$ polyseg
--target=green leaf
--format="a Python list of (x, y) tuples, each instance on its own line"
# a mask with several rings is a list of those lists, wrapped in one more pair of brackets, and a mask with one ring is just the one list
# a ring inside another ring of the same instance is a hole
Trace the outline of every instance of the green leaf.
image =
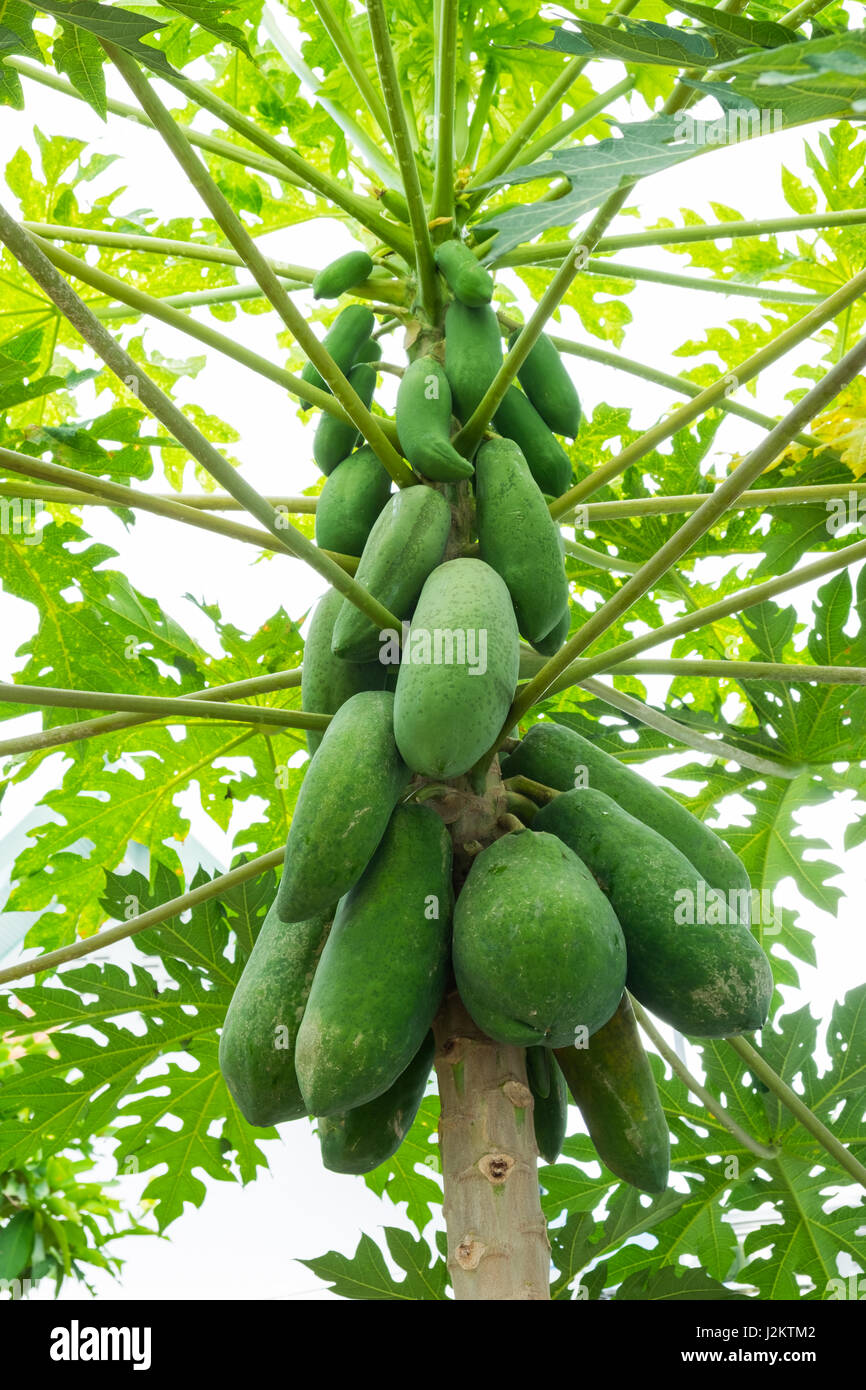
[(653, 22), (639, 21), (623, 16), (616, 28), (577, 19), (571, 21), (578, 26), (578, 33), (562, 28), (556, 30), (553, 41), (547, 46), (559, 51), (581, 55), (596, 55), (625, 62), (636, 62), (681, 68), (714, 66), (725, 57), (731, 57), (741, 52), (741, 45), (699, 30), (677, 28)]
[(33, 1250), (35, 1236), (33, 1211), (18, 1212), (4, 1225), (0, 1228), (0, 1280), (15, 1280), (30, 1263)]
[(795, 30), (769, 20), (754, 19), (738, 13), (731, 13), (719, 7), (687, 2), (683, 0), (676, 0), (671, 7), (677, 11), (699, 20), (703, 24), (719, 33), (729, 34), (742, 41), (760, 48), (773, 49), (782, 45), (803, 42)]
[(107, 103), (103, 65), (105, 54), (97, 38), (85, 29), (71, 23), (62, 23), (60, 36), (54, 42), (52, 56), (57, 71), (65, 74), (75, 88), (104, 121), (107, 114)]
[(160, 51), (141, 42), (143, 37), (164, 25), (166, 21), (149, 19), (118, 7), (94, 3), (90, 0), (79, 0), (75, 4), (47, 3), (40, 1), (32, 6), (89, 33), (108, 40), (157, 72), (167, 75), (177, 76)]
[(431, 1219), (434, 1206), (442, 1206), (442, 1187), (430, 1174), (440, 1172), (439, 1150), (436, 1141), (439, 1113), (438, 1096), (428, 1096), (423, 1101), (412, 1127), (395, 1154), (390, 1159), (364, 1176), (364, 1183), (380, 1197), (385, 1193), (394, 1204), (406, 1203), (406, 1216), (421, 1234)]
[(237, 7), (222, 0), (182, 0), (163, 0), (165, 8), (175, 11), (189, 19), (207, 32), (239, 49), (248, 59), (253, 60), (246, 38), (241, 30), (221, 17), (225, 14), (230, 13)]
[(316, 1259), (298, 1260), (318, 1277), (328, 1282), (332, 1291), (344, 1298), (367, 1301), (376, 1300), (426, 1301), (444, 1299), (447, 1282), (445, 1262), (438, 1258), (430, 1269), (430, 1251), (425, 1242), (400, 1229), (386, 1227), (384, 1233), (392, 1259), (407, 1273), (403, 1281), (394, 1281), (388, 1270), (382, 1253), (369, 1236), (363, 1234), (353, 1257), (347, 1257), (334, 1250)]
[(678, 1267), (666, 1266), (654, 1271), (636, 1271), (625, 1279), (615, 1294), (616, 1301), (665, 1301), (748, 1300), (747, 1296), (730, 1289), (701, 1269), (685, 1269)]

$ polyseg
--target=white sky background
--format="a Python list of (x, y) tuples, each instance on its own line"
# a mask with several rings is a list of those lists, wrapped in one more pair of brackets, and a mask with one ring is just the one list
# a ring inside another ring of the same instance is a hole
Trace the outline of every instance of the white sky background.
[[(101, 1296), (125, 1298), (280, 1298), (329, 1297), (294, 1256), (315, 1257), (330, 1249), (353, 1252), (362, 1229), (376, 1237), (379, 1225), (407, 1225), (400, 1211), (367, 1191), (362, 1179), (337, 1176), (323, 1170), (310, 1125), (304, 1122), (283, 1126), (280, 1140), (265, 1144), (272, 1170), (249, 1187), (209, 1181), (205, 1206), (188, 1212), (169, 1228), (168, 1240), (128, 1240), (116, 1248), (129, 1261), (121, 1285), (97, 1273), (93, 1279)], [(218, 603), (225, 618), (251, 634), (281, 603), (294, 618), (308, 608), (325, 586), (299, 562), (278, 556), (258, 565), (252, 548), (140, 513), (131, 532), (106, 508), (90, 508), (83, 513), (86, 530), (119, 552), (118, 568), (208, 647), (212, 640), (211, 626), (183, 594)], [(263, 494), (299, 493), (319, 476), (311, 456), (312, 428), (297, 421), (295, 404), (277, 387), (166, 326), (148, 323), (145, 342), (168, 357), (208, 354), (208, 366), (195, 378), (177, 382), (176, 401), (193, 402), (224, 419), (241, 434), (226, 450), (241, 460), (245, 477)], [(85, 105), (25, 80), (27, 110), (0, 112), (0, 171), (21, 144), (39, 161), (31, 126), (88, 140), (92, 150), (125, 156), (77, 194), (82, 204), (126, 184), (114, 211), (151, 210), (160, 218), (205, 212), (156, 134), (112, 116), (105, 126)], [(713, 222), (711, 199), (761, 218), (788, 215), (779, 180), (782, 164), (804, 179), (803, 132), (796, 130), (703, 157), (644, 182), (637, 198), (646, 226), (687, 206)], [(841, 849), (846, 815), (823, 808), (801, 814), (803, 827), (826, 838), (845, 872), (837, 881), (846, 893), (836, 920), (802, 902), (789, 880), (778, 892), (778, 902), (803, 909), (803, 923), (817, 931), (818, 970), (800, 967), (805, 993), (791, 997), (791, 1008), (808, 1001), (823, 1018), (846, 989), (864, 978), (862, 899), (866, 846), (846, 856)], [(762, 313), (759, 303), (641, 283), (627, 298), (634, 319), (621, 346), (624, 354), (676, 374), (685, 364), (671, 353), (686, 338), (733, 317), (752, 318)], [(632, 422), (647, 428), (679, 397), (634, 377), (568, 358), (587, 416), (600, 401), (632, 406)], [(258, 241), (275, 258), (319, 267), (354, 244), (339, 222), (316, 222), (288, 228)], [(223, 868), (229, 863), (232, 835), (255, 814), (236, 815), (227, 837), (201, 810), (196, 791), (179, 797), (179, 806), (192, 820), (192, 834)], [(0, 647), (2, 679), (21, 665), (14, 652), (35, 630), (33, 607), (3, 594)], [(35, 786), (41, 796), (60, 781), (63, 754), (48, 759), (26, 789), (10, 787), (0, 809), (0, 841), (32, 807)], [(276, 317), (239, 314), (226, 325), (201, 308), (193, 313), (261, 353), (284, 360), (275, 345)], [(766, 414), (784, 413), (796, 363), (815, 359), (809, 346), (761, 375), (757, 403)], [(715, 440), (719, 458), (745, 451), (760, 439), (760, 428), (729, 416)], [(632, 263), (684, 270), (684, 260), (650, 247), (626, 253)], [(105, 411), (110, 401), (80, 392), (82, 419)], [(803, 589), (785, 598), (807, 620), (814, 590)], [(575, 312), (564, 311), (562, 334), (586, 337)], [(8, 736), (40, 726), (36, 715), (5, 724)], [(127, 1200), (134, 1200), (146, 1179), (125, 1178), (120, 1185)], [(651, 701), (661, 704), (667, 681), (647, 677)], [(109, 95), (128, 100), (125, 85), (109, 70)], [(387, 404), (396, 383), (386, 376), (378, 394)], [(135, 486), (166, 492), (162, 477)], [(611, 230), (634, 230), (638, 222), (620, 218)], [(629, 119), (629, 105), (621, 100), (612, 110)], [(815, 146), (820, 127), (809, 127), (804, 135)], [(166, 88), (161, 94), (170, 106), (177, 95)], [(297, 294), (296, 303), (311, 304), (309, 295)], [(190, 467), (185, 488), (196, 487)], [(7, 207), (16, 204), (4, 186)]]

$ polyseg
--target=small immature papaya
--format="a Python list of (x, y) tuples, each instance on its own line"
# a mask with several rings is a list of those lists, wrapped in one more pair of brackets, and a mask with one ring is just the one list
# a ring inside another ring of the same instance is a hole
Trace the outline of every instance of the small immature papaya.
[(642, 1045), (628, 994), (624, 994), (621, 1003), (609, 1021), (589, 1039), (586, 1046), (557, 1049), (553, 1054), (586, 1125), (599, 1157), (616, 1176), (642, 1191), (656, 1193), (664, 1191), (668, 1181), (670, 1146), (668, 1127), (650, 1064)]
[(442, 778), (461, 776), (491, 747), (502, 727), (515, 693), (519, 667), (519, 638), (512, 603), (504, 582), (489, 565), (478, 559), (460, 558), (437, 566), (424, 584), (403, 650), (395, 694), (395, 736), (402, 756), (414, 772)]
[(552, 657), (560, 650), (569, 636), (571, 620), (570, 608), (567, 604), (564, 612), (549, 633), (543, 638), (533, 643), (535, 650), (543, 656)]
[(357, 354), (356, 363), (366, 362), (373, 363), (377, 362), (383, 357), (383, 350), (380, 342), (370, 337), (362, 346)]
[(384, 834), (394, 807), (410, 776), (396, 748), (393, 735), (393, 694), (385, 691), (362, 691), (348, 699), (337, 711), (309, 765), (299, 792), (287, 842), (283, 872), (276, 901), (277, 912), (283, 922), (294, 922), (332, 908), (360, 877)]
[(347, 555), (360, 556), (372, 526), (388, 499), (391, 489), (391, 478), (369, 445), (364, 445), (343, 460), (329, 475), (318, 499), (315, 517), (315, 537), (318, 547)]
[(514, 441), (518, 445), (541, 492), (549, 497), (558, 497), (570, 487), (572, 479), (572, 466), (567, 454), (525, 394), (513, 385), (508, 389), (492, 423), (499, 434)]
[(476, 465), (476, 515), (481, 557), (504, 579), (514, 605), (520, 634), (534, 645), (550, 633), (568, 604), (569, 593), (558, 528), (518, 446), (511, 440), (496, 437), (479, 448)]
[(406, 368), (397, 393), (396, 422), (400, 445), (415, 472), (438, 481), (454, 481), (472, 476), (473, 465), (456, 451), (450, 441), (452, 409), (451, 392), (444, 369), (432, 356), (419, 356)]
[[(316, 428), (313, 443), (313, 454), (315, 462), (325, 475), (330, 475), (337, 466), (350, 455), (361, 436), (355, 425), (341, 420), (334, 416), (323, 413)], [(347, 379), (365, 405), (369, 408), (375, 388), (377, 377), (375, 367), (367, 362), (360, 362), (350, 369), (347, 375)]]
[(373, 260), (366, 251), (360, 249), (346, 253), (328, 264), (314, 278), (312, 288), (314, 299), (334, 299), (362, 284), (368, 279), (373, 269)]
[(432, 1032), (428, 1032), (416, 1055), (397, 1079), (383, 1094), (363, 1105), (319, 1119), (317, 1127), (324, 1167), (337, 1173), (360, 1174), (370, 1172), (395, 1154), (411, 1128), (423, 1097), (433, 1063), (435, 1047)]
[(724, 892), (740, 894), (740, 916), (748, 920), (750, 885), (748, 875), (742, 862), (719, 836), (666, 792), (565, 725), (546, 720), (533, 726), (503, 766), (503, 777), (521, 774), (560, 791), (568, 791), (579, 785), (587, 785), (610, 796), (630, 815), (663, 835), (685, 855), (708, 883)]
[(502, 347), (500, 331), (495, 312), (489, 306), (471, 308), (456, 300), (447, 309), (445, 317), (445, 370), (451, 390), (456, 413), (464, 425), (472, 414), (491, 384), (502, 362)]
[(296, 1066), (301, 1089), (311, 1114), (328, 1116), (364, 1105), (383, 1095), (405, 1071), (423, 1043), (440, 1004), (446, 981), (452, 903), (450, 838), (442, 821), (429, 807), (409, 803), (396, 808), (378, 848), (361, 878), (339, 903), (327, 945), (318, 966), (297, 1041)]
[(264, 920), (229, 1004), (219, 1043), (219, 1065), (228, 1089), (249, 1124), (265, 1127), (306, 1116), (307, 1108), (300, 1091), (294, 1064), (295, 1042), (319, 957), (330, 929), (329, 917), (319, 917), (287, 925), (281, 921), (273, 905)]
[(478, 308), (490, 303), (493, 292), (493, 279), (481, 265), (467, 244), (455, 238), (442, 243), (435, 248), (434, 257), (436, 263), (457, 299), (466, 306)]
[[(542, 333), (533, 346), (517, 374), (527, 396), (546, 424), (554, 433), (572, 438), (577, 435), (581, 418), (581, 407), (576, 388), (553, 342)], [(516, 330), (509, 339), (509, 349), (519, 336), (521, 330)]]
[[(527, 1049), (527, 1075), (534, 1102), (533, 1117), (536, 1142), (539, 1154), (547, 1163), (555, 1163), (561, 1152), (568, 1126), (568, 1092), (562, 1072), (555, 1062), (553, 1054), (549, 1048), (539, 1046)], [(546, 1065), (547, 1071), (546, 1079), (542, 1077), (542, 1068)]]
[[(363, 550), (355, 579), (400, 620), (408, 617), (428, 576), (444, 555), (451, 524), (451, 509), (442, 494), (427, 486), (420, 485), (404, 488), (390, 497), (372, 526)], [(346, 599), (334, 625), (332, 648), (335, 655), (350, 661), (376, 660), (382, 650), (380, 628)]]
[[(334, 623), (343, 603), (343, 596), (337, 590), (329, 589), (316, 605), (304, 649), (301, 686), (302, 710), (333, 715), (353, 695), (363, 690), (382, 690), (390, 687), (391, 672), (378, 661), (355, 663), (341, 660), (332, 654), (331, 643)], [(317, 730), (306, 730), (306, 740), (309, 753), (313, 755), (321, 743), (324, 734)]]
[[(359, 354), (372, 334), (375, 324), (375, 317), (370, 309), (363, 305), (351, 304), (341, 311), (324, 337), (323, 346), (345, 375), (358, 359)], [(309, 360), (302, 369), (301, 379), (323, 391), (330, 392), (330, 388)]]
[(529, 1047), (540, 1044), (552, 1047), (569, 1045), (583, 1028), (591, 1035), (609, 1019), (620, 1000), (625, 983), (626, 953), (622, 931), (611, 907), (584, 864), (556, 836), (529, 829), (506, 834), (476, 856), (458, 898), (454, 918), (453, 962), (460, 995), (476, 1024), (495, 1041)]
[(628, 950), (628, 990), (654, 1014), (684, 1034), (701, 1037), (722, 1037), (760, 1029), (765, 1023), (774, 989), (770, 963), (748, 927), (730, 912), (725, 894), (712, 891), (692, 864), (665, 837), (629, 815), (605, 793), (587, 787), (565, 792), (543, 808), (533, 820), (533, 827), (556, 835), (585, 862), (605, 893), (620, 922)]

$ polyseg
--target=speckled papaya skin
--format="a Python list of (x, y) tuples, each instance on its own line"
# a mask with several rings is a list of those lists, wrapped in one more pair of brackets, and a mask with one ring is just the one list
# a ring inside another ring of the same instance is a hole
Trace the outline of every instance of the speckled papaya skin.
[(356, 1108), (321, 1118), (318, 1122), (318, 1132), (323, 1164), (330, 1171), (349, 1174), (362, 1174), (372, 1171), (395, 1153), (409, 1132), (420, 1105), (433, 1064), (435, 1046), (432, 1031), (426, 1035), (418, 1052), (401, 1075), (381, 1096)]
[(534, 1045), (565, 1046), (573, 1042), (579, 1028), (592, 1034), (608, 1020), (621, 998), (626, 972), (625, 944), (616, 916), (585, 866), (556, 836), (532, 830), (517, 831), (500, 838), (477, 856), (457, 900), (454, 921), (453, 961), (460, 995), (477, 1025), (496, 1041), (530, 1047)]
[(445, 313), (445, 370), (451, 390), (456, 414), (464, 424), (479, 404), (502, 363), (502, 341), (498, 322), (494, 310), (488, 305), (481, 307), (468, 307), (456, 299)]
[(335, 714), (303, 779), (287, 841), (283, 871), (276, 900), (277, 913), (284, 922), (294, 922), (333, 908), (341, 897), (358, 881), (384, 835), (397, 800), (409, 781), (409, 771), (398, 753), (393, 736), (393, 694), (385, 691), (362, 691), (350, 698)]
[(628, 950), (628, 987), (632, 994), (658, 1017), (687, 1035), (719, 1037), (760, 1029), (766, 1021), (773, 990), (772, 972), (767, 958), (747, 926), (732, 917), (725, 894), (715, 895), (689, 860), (663, 836), (626, 813), (610, 797), (589, 787), (564, 793), (540, 811), (532, 826), (558, 836), (584, 861), (607, 896), (621, 924)]
[(306, 1116), (307, 1108), (300, 1091), (294, 1064), (295, 1042), (316, 967), (331, 925), (326, 916), (287, 925), (279, 920), (273, 905), (265, 918), (229, 1005), (219, 1043), (219, 1065), (229, 1090), (246, 1120), (252, 1125), (265, 1127)]
[(297, 1040), (296, 1067), (303, 1096), (312, 1115), (327, 1116), (363, 1105), (386, 1092), (405, 1070), (423, 1042), (441, 1002), (446, 982), (452, 903), (450, 838), (440, 818), (426, 806), (407, 804), (396, 808), (377, 852), (354, 888), (341, 901), (318, 967)]
[(661, 834), (685, 855), (708, 883), (724, 892), (750, 890), (749, 878), (743, 863), (713, 831), (672, 797), (565, 725), (545, 721), (532, 727), (503, 765), (503, 777), (521, 774), (563, 792), (575, 789), (577, 775), (585, 776), (585, 785), (610, 796), (630, 815)]
[(650, 1064), (643, 1048), (629, 997), (626, 993), (612, 1018), (588, 1040), (586, 1048), (572, 1047), (557, 1049), (554, 1055), (573, 1098), (579, 1108), (599, 1157), (616, 1176), (643, 1191), (654, 1193), (665, 1191), (668, 1179), (670, 1151), (669, 1131)]

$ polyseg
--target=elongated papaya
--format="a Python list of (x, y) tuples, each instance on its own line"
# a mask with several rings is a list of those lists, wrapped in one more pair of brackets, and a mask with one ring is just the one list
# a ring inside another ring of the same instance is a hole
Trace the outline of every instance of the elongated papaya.
[[(323, 346), (345, 375), (358, 359), (358, 355), (372, 334), (375, 324), (375, 318), (371, 310), (362, 305), (352, 304), (342, 310), (324, 337)], [(301, 380), (330, 393), (330, 388), (310, 361), (303, 366)]]
[(432, 356), (420, 356), (407, 367), (398, 389), (396, 407), (396, 424), (401, 447), (413, 468), (421, 475), (439, 481), (453, 481), (472, 476), (473, 465), (456, 451), (450, 441), (452, 406), (451, 392), (444, 369)]
[(540, 490), (547, 496), (558, 497), (570, 487), (572, 478), (572, 466), (567, 454), (525, 394), (516, 387), (510, 386), (494, 418), (494, 426), (498, 433), (514, 441), (519, 447)]
[[(533, 346), (517, 374), (528, 398), (545, 423), (554, 433), (572, 438), (577, 435), (581, 418), (581, 406), (575, 386), (553, 342), (542, 333)], [(521, 330), (516, 330), (509, 339), (509, 349), (519, 336)]]
[(372, 338), (368, 338), (358, 351), (356, 358), (356, 363), (366, 362), (373, 363), (377, 362), (383, 357), (383, 350), (380, 342)]
[(318, 1134), (324, 1167), (337, 1173), (360, 1174), (370, 1172), (396, 1153), (411, 1128), (423, 1097), (433, 1063), (435, 1046), (432, 1032), (428, 1032), (417, 1053), (405, 1070), (381, 1096), (358, 1107), (321, 1118), (318, 1122)]
[[(345, 422), (332, 415), (322, 414), (314, 434), (313, 449), (314, 460), (322, 472), (327, 476), (344, 460), (349, 456), (362, 436), (354, 424)], [(370, 406), (375, 388), (377, 377), (376, 368), (368, 362), (360, 362), (350, 369), (347, 375), (348, 380), (366, 406)]]
[(321, 911), (329, 911), (360, 877), (383, 836), (395, 804), (409, 780), (409, 773), (397, 750), (393, 735), (393, 695), (386, 691), (361, 691), (345, 702), (334, 715), (302, 781), (287, 842), (283, 872), (276, 901), (277, 912), (284, 922), (296, 922)]
[(550, 633), (568, 604), (569, 593), (558, 528), (518, 446), (512, 440), (497, 438), (480, 446), (476, 464), (476, 515), (481, 558), (504, 579), (513, 602), (520, 634), (533, 644)]
[(366, 281), (373, 270), (373, 260), (365, 250), (359, 249), (347, 253), (339, 257), (320, 270), (313, 280), (312, 290), (314, 299), (335, 299)]
[(582, 862), (557, 836), (532, 830), (515, 831), (497, 840), (476, 857), (457, 900), (454, 917), (453, 963), (460, 995), (477, 1025), (495, 1041), (529, 1047), (541, 1043), (550, 1047), (570, 1045), (584, 1028), (591, 1035), (608, 1020), (619, 1003), (625, 983), (626, 951), (622, 932), (611, 906)]
[(463, 557), (438, 566), (428, 578), (421, 593), (401, 659), (395, 695), (395, 735), (400, 752), (414, 772), (448, 778), (467, 772), (492, 744), (501, 729), (515, 693), (519, 666), (519, 638), (511, 600), (503, 580), (483, 561)]
[(726, 893), (739, 893), (739, 916), (748, 922), (750, 886), (748, 875), (742, 862), (719, 836), (672, 797), (574, 731), (561, 724), (545, 721), (532, 727), (520, 744), (503, 765), (503, 776), (522, 774), (562, 792), (580, 785), (588, 785), (612, 797), (627, 813), (663, 835), (687, 857), (708, 883)]
[(568, 603), (565, 609), (558, 621), (547, 635), (540, 640), (536, 640), (533, 645), (541, 655), (551, 657), (559, 651), (569, 636), (571, 620), (571, 613)]
[[(332, 654), (331, 643), (334, 623), (343, 602), (343, 595), (330, 588), (315, 607), (304, 649), (301, 690), (303, 711), (333, 714), (349, 699), (360, 691), (389, 689), (393, 674), (378, 661), (355, 663), (343, 661)], [(323, 734), (316, 730), (307, 730), (306, 735), (307, 746), (311, 757), (322, 742)]]
[(588, 787), (561, 794), (537, 814), (532, 827), (559, 836), (586, 864), (609, 899), (625, 935), (628, 952), (628, 988), (648, 1009), (683, 1033), (694, 1036), (719, 1037), (757, 1030), (765, 1024), (773, 991), (770, 963), (750, 930), (729, 911), (726, 895), (711, 890), (691, 862), (663, 836), (629, 815), (607, 795)]
[[(534, 1102), (533, 1119), (537, 1147), (540, 1156), (548, 1163), (555, 1163), (561, 1152), (567, 1130), (568, 1118), (568, 1094), (564, 1077), (549, 1048), (539, 1046), (527, 1049), (527, 1075)], [(547, 1077), (542, 1080), (542, 1068), (546, 1065)]]
[(382, 1095), (401, 1076), (421, 1046), (439, 1006), (446, 982), (452, 901), (450, 839), (441, 819), (428, 807), (410, 804), (396, 808), (379, 847), (356, 886), (341, 900), (316, 974), (297, 1039), (296, 1068), (303, 1096), (312, 1114), (327, 1116), (363, 1105)]
[(502, 363), (502, 341), (496, 316), (491, 307), (471, 308), (456, 300), (448, 307), (445, 317), (445, 371), (451, 389), (455, 410), (462, 423), (466, 422), (480, 402)]
[(468, 246), (460, 240), (452, 239), (437, 245), (434, 254), (435, 262), (457, 299), (466, 306), (477, 308), (490, 303), (493, 292), (493, 280), (489, 273), (484, 269)]
[(588, 1040), (586, 1047), (566, 1047), (553, 1053), (573, 1098), (579, 1108), (599, 1157), (616, 1176), (642, 1191), (657, 1193), (667, 1188), (670, 1151), (669, 1131), (650, 1064), (642, 1045), (629, 997), (626, 993), (612, 1018)]
[[(451, 510), (442, 494), (426, 486), (413, 486), (399, 491), (390, 498), (378, 516), (367, 538), (356, 574), (357, 581), (401, 620), (408, 617), (428, 576), (444, 555), (451, 524)], [(332, 641), (334, 654), (346, 660), (365, 661), (377, 658), (382, 651), (380, 629), (346, 599), (335, 623)]]
[(381, 201), (386, 210), (397, 220), (407, 225), (411, 224), (407, 201), (404, 195), (395, 189), (383, 188), (376, 195)]
[(387, 501), (391, 490), (391, 478), (369, 445), (364, 445), (344, 459), (327, 478), (318, 500), (315, 518), (315, 539), (319, 547), (347, 555), (360, 556), (373, 524)]
[(262, 925), (229, 1004), (219, 1043), (219, 1064), (225, 1083), (246, 1120), (252, 1125), (264, 1127), (306, 1116), (307, 1108), (300, 1091), (294, 1064), (295, 1042), (319, 958), (330, 928), (329, 917), (319, 917), (287, 925), (281, 921), (272, 905)]

